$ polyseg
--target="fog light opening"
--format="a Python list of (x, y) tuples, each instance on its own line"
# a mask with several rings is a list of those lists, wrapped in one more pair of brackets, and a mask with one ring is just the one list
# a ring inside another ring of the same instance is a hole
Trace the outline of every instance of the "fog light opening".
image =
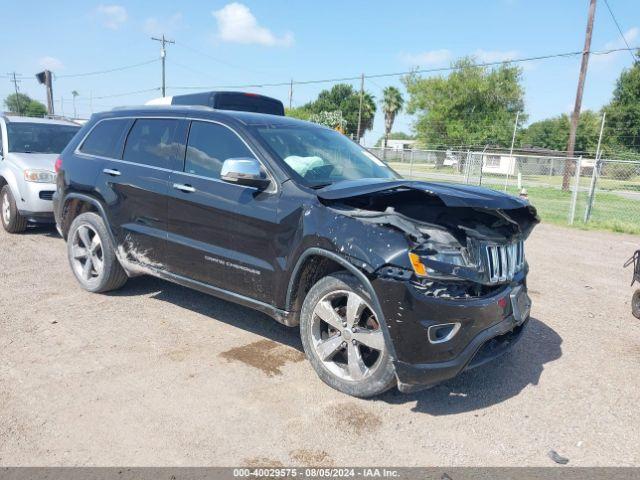
[(452, 339), (458, 332), (461, 326), (459, 322), (449, 323), (443, 324), (433, 325), (428, 328), (428, 338), (430, 343), (435, 344), (443, 343), (448, 341)]

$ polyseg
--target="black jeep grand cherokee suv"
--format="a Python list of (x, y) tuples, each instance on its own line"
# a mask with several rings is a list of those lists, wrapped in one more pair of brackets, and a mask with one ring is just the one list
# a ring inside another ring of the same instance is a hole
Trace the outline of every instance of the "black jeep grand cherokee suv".
[(518, 339), (528, 319), (530, 306), (525, 279), (528, 270), (522, 244), (538, 221), (535, 209), (516, 197), (480, 188), (404, 180), (373, 155), (339, 133), (314, 124), (274, 115), (213, 110), (209, 108), (172, 106), (111, 111), (93, 116), (62, 154), (56, 166), (58, 172), (55, 211), (58, 228), (67, 241), (70, 266), (82, 287), (95, 293), (121, 288), (130, 276), (148, 273), (265, 312), (287, 326), (299, 326), (305, 353), (321, 379), (338, 390), (360, 397), (376, 395), (397, 384), (403, 393), (435, 384), (499, 355)]

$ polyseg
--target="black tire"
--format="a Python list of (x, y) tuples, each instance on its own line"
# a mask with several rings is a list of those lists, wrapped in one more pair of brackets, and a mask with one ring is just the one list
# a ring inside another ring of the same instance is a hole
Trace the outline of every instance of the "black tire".
[[(125, 272), (116, 256), (113, 243), (102, 218), (96, 213), (88, 212), (82, 214), (75, 218), (70, 227), (67, 239), (67, 247), (68, 259), (73, 273), (80, 284), (85, 290), (96, 293), (101, 293), (119, 289), (125, 284), (128, 278)], [(80, 236), (80, 229), (88, 230), (99, 237), (101, 256), (101, 269), (95, 268), (95, 272), (90, 272), (89, 279), (83, 276), (78, 264), (79, 261), (73, 249), (80, 246), (75, 243)]]
[(640, 289), (638, 289), (634, 291), (632, 298), (631, 307), (632, 305), (632, 312), (633, 316), (639, 319), (640, 319)]
[[(356, 381), (343, 378), (329, 369), (316, 351), (313, 329), (315, 315), (314, 310), (320, 301), (335, 292), (354, 292), (369, 305), (373, 305), (371, 297), (356, 278), (347, 272), (338, 272), (321, 279), (310, 289), (302, 305), (300, 320), (300, 328), (303, 347), (307, 357), (321, 380), (333, 388), (349, 395), (362, 398), (372, 397), (380, 394), (395, 386), (396, 382), (395, 370), (389, 352), (389, 346), (384, 342), (385, 348), (378, 354), (373, 370), (369, 372), (360, 380)], [(379, 312), (373, 312), (375, 318), (379, 318)], [(383, 328), (378, 323), (378, 329)]]
[[(19, 213), (14, 197), (9, 186), (5, 184), (0, 192), (0, 215), (3, 227), (8, 233), (21, 233), (25, 231), (27, 227), (27, 219)], [(9, 218), (5, 219), (5, 211), (9, 213)], [(6, 206), (5, 204), (8, 200), (8, 210), (5, 210)]]

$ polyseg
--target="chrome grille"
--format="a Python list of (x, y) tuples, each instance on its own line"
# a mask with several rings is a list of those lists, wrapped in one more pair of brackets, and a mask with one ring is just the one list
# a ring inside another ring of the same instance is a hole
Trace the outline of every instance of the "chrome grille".
[(486, 268), (489, 280), (492, 283), (504, 282), (513, 278), (515, 274), (521, 270), (524, 264), (524, 248), (523, 241), (517, 241), (506, 244), (495, 244), (481, 243), (480, 247), (481, 253), (481, 260)]

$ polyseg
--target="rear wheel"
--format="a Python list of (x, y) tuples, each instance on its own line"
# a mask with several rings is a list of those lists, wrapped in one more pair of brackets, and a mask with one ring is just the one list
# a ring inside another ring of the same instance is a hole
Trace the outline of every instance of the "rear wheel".
[(5, 230), (10, 233), (20, 233), (25, 231), (27, 227), (27, 219), (18, 212), (17, 206), (9, 185), (4, 185), (0, 193), (0, 209), (2, 221), (2, 224)]
[(395, 385), (395, 373), (380, 323), (369, 295), (353, 275), (345, 273), (337, 273), (323, 278), (312, 287), (303, 304), (301, 315), (301, 336), (305, 352), (316, 372), (323, 381), (332, 387), (347, 394), (359, 397), (370, 397), (382, 393)]
[(94, 213), (89, 212), (80, 215), (72, 222), (67, 239), (67, 249), (70, 265), (76, 278), (83, 288), (92, 292), (105, 292), (118, 289), (126, 283), (127, 277), (115, 254), (114, 247), (103, 220), (100, 216)]
[(640, 319), (640, 289), (636, 289), (632, 297), (632, 313), (636, 318)]

